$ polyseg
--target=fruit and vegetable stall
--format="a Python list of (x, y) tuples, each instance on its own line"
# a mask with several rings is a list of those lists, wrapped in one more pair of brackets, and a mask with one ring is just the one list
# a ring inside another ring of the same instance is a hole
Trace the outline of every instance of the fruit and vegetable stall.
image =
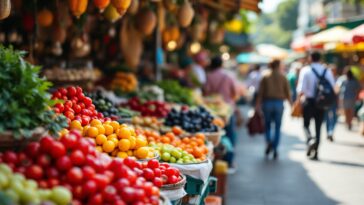
[[(87, 205), (110, 204), (114, 205), (205, 204), (205, 198), (216, 191), (218, 182), (213, 172), (226, 173), (226, 166), (220, 161), (216, 162), (216, 156), (223, 155), (218, 147), (225, 133), (224, 128), (233, 112), (232, 108), (218, 96), (205, 97), (195, 90), (181, 85), (178, 80), (178, 59), (198, 52), (196, 45), (212, 50), (223, 43), (224, 23), (232, 19), (244, 4), (227, 1), (150, 0), (35, 0), (31, 1), (11, 0), (0, 0), (0, 187), (0, 204)], [(225, 15), (214, 15), (220, 12)]]

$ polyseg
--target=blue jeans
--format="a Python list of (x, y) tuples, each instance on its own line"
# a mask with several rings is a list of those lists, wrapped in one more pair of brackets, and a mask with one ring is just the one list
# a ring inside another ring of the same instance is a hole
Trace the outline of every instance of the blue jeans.
[(335, 103), (331, 108), (326, 111), (325, 116), (326, 124), (327, 134), (330, 136), (332, 136), (334, 131), (335, 126), (337, 122), (337, 106)]
[[(281, 126), (283, 111), (284, 109), (283, 100), (264, 100), (263, 103), (263, 110), (265, 125), (265, 135), (266, 141), (267, 143), (271, 143), (274, 150), (276, 151), (279, 144), (281, 132)], [(275, 126), (274, 134), (274, 138), (272, 140), (272, 130), (271, 128), (273, 122)]]

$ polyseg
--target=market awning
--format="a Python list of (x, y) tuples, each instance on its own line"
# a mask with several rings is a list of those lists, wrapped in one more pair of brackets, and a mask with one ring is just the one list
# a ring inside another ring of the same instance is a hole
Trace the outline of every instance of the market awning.
[(256, 46), (257, 51), (260, 55), (274, 59), (282, 59), (286, 58), (289, 54), (287, 50), (271, 44), (260, 44)]
[(336, 43), (341, 42), (344, 37), (344, 36), (348, 35), (349, 31), (347, 28), (341, 26), (337, 26), (320, 32), (312, 36), (310, 40), (311, 44), (314, 45), (330, 43)]
[(310, 37), (304, 36), (300, 37), (299, 37), (293, 40), (293, 42), (291, 44), (291, 49), (297, 52), (304, 52), (309, 49), (310, 49), (311, 45), (310, 44)]
[(361, 25), (349, 31), (348, 34), (341, 40), (345, 43), (351, 44), (352, 43), (356, 44), (362, 42), (364, 42), (364, 24)]
[(254, 53), (241, 53), (236, 57), (236, 61), (240, 64), (265, 64), (270, 62), (271, 58), (259, 55), (260, 54)]

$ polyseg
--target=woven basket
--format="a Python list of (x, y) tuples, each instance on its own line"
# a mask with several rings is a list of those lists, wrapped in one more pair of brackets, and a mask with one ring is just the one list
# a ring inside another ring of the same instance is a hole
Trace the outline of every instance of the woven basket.
[(15, 140), (14, 133), (10, 131), (5, 131), (7, 132), (0, 133), (0, 151), (11, 150), (20, 150), (25, 147), (28, 143), (36, 141), (39, 141), (42, 136), (46, 135), (47, 131), (43, 128), (40, 127), (35, 129), (31, 132), (33, 132), (32, 137), (28, 138), (16, 139)]
[(180, 176), (182, 177), (182, 181), (181, 179), (178, 183), (174, 184), (163, 185), (161, 188), (162, 192), (164, 190), (175, 190), (179, 189), (184, 188), (184, 187), (186, 183), (186, 178), (185, 176), (181, 174)]
[(221, 138), (225, 133), (225, 131), (223, 130), (219, 130), (221, 131), (215, 132), (203, 133), (206, 137), (207, 140), (212, 142), (214, 146), (217, 146), (220, 142)]

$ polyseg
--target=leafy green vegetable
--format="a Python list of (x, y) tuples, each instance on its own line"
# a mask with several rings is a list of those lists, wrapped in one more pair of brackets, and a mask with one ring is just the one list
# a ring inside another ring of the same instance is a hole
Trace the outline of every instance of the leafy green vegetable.
[(168, 102), (180, 103), (189, 105), (193, 105), (195, 104), (192, 92), (193, 91), (189, 89), (181, 86), (177, 81), (169, 80), (165, 80), (158, 83), (158, 86), (164, 90), (165, 100)]
[(54, 112), (49, 107), (55, 104), (55, 101), (50, 99), (50, 95), (47, 91), (52, 84), (39, 76), (40, 68), (41, 67), (32, 65), (23, 59), (25, 52), (14, 51), (13, 48), (6, 48), (0, 45), (0, 120), (0, 133), (9, 130), (14, 132), (16, 138), (20, 139), (20, 136), (29, 137), (32, 135), (31, 131), (37, 127), (44, 127), (54, 134), (68, 125), (65, 117), (60, 115), (56, 116)]

